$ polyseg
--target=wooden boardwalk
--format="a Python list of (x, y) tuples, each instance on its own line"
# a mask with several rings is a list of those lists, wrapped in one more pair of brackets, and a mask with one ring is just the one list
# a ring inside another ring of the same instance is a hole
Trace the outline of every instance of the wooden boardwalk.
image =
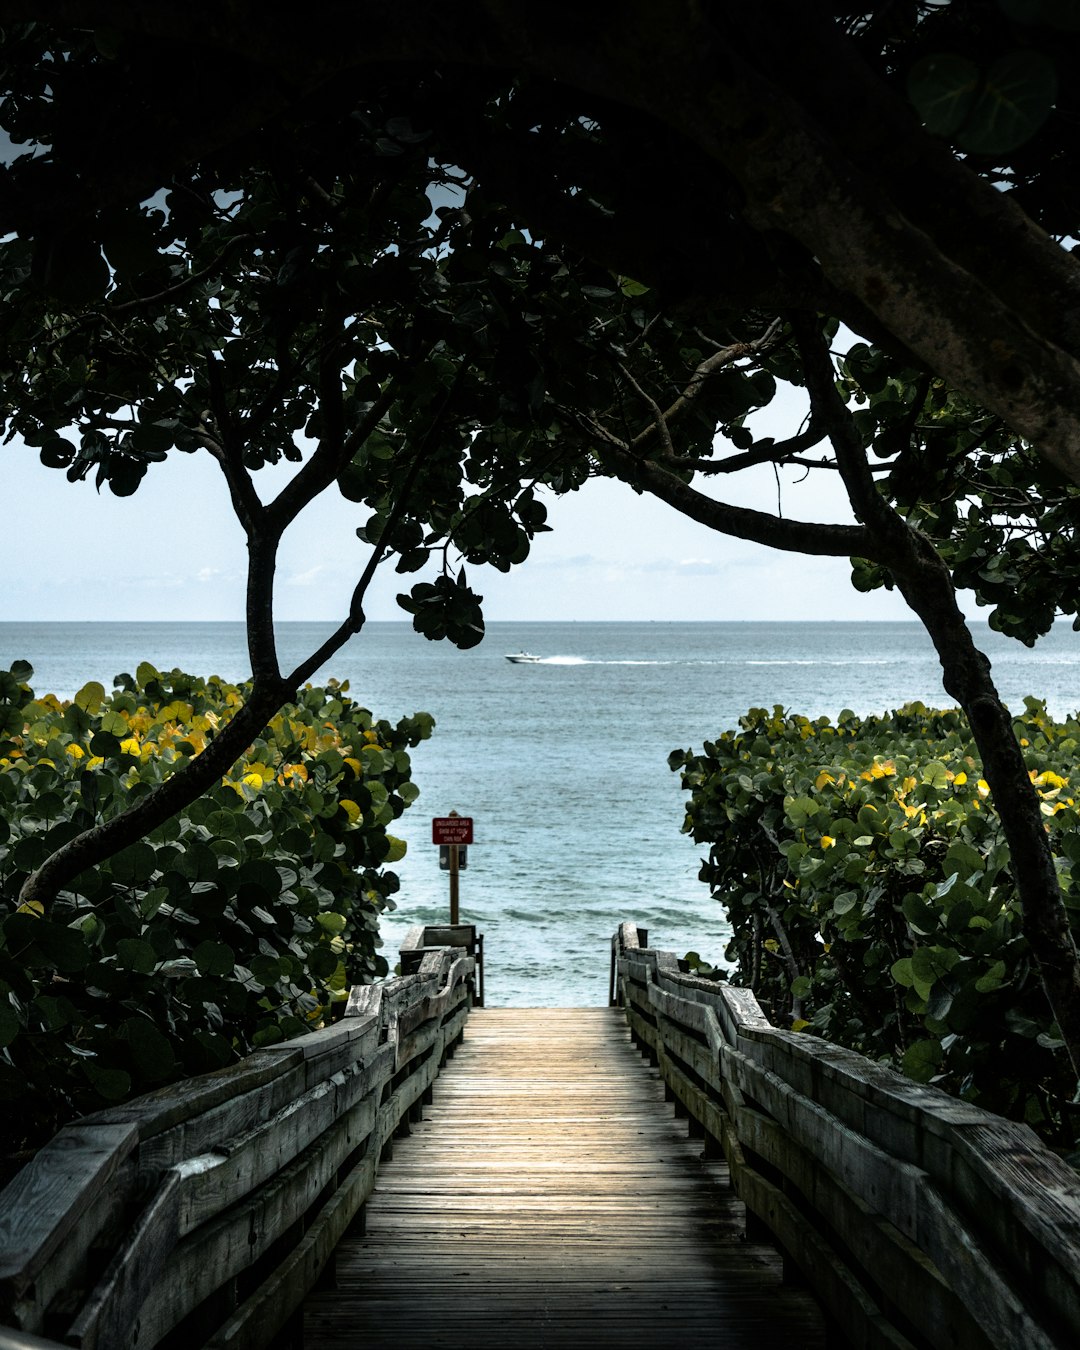
[(815, 1350), (825, 1344), (820, 1312), (808, 1293), (782, 1283), (780, 1257), (744, 1240), (742, 1207), (729, 1190), (724, 1162), (701, 1157), (701, 1145), (674, 1116), (658, 1076), (632, 1045), (620, 1010), (590, 1009), (474, 1009), (467, 1024), (464, 1042), (435, 1085), (433, 1103), (383, 1166), (367, 1208), (365, 1236), (344, 1239), (338, 1250), (337, 1288), (313, 1294), (304, 1305), (305, 1343), (321, 1350), (422, 1346), (530, 1350), (534, 1347), (607, 1346), (726, 1350)]

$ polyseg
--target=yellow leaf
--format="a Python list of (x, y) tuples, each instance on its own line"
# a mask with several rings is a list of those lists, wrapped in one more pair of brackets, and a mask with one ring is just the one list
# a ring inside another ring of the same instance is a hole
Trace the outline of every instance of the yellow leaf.
[(792, 1023), (791, 1030), (797, 1032), (801, 1031), (811, 1024), (806, 1019), (801, 1019), (795, 1018)]
[(988, 796), (990, 792), (989, 784), (985, 780), (979, 779), (977, 785), (977, 789), (980, 795), (984, 797)]
[(967, 781), (967, 777), (966, 773), (962, 771), (956, 774), (953, 781), (955, 786), (963, 786)]
[(835, 783), (836, 779), (826, 770), (822, 770), (815, 781), (815, 788), (820, 791), (825, 785)]
[(85, 757), (85, 751), (81, 746), (74, 742), (69, 744), (65, 748), (66, 754), (71, 758), (77, 760)]
[(764, 941), (763, 945), (765, 949), (775, 954), (779, 949), (779, 945), (776, 939), (771, 938)]
[(823, 849), (827, 849), (835, 845), (835, 839), (832, 837), (824, 834), (821, 839), (821, 845)]
[(360, 808), (356, 802), (350, 799), (342, 799), (340, 804), (351, 822), (355, 824), (361, 817), (361, 812)]

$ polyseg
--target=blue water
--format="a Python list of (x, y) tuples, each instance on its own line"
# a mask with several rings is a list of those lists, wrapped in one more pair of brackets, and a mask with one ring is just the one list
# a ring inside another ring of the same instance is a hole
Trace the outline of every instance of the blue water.
[[(320, 673), (350, 680), (354, 696), (387, 718), (427, 709), (436, 716), (436, 735), (414, 753), (414, 774), (422, 796), (396, 828), (410, 847), (397, 869), (402, 881), (398, 910), (383, 921), (388, 956), (411, 923), (447, 921), (447, 881), (430, 840), (430, 817), (456, 810), (475, 819), (475, 840), (461, 884), (461, 916), (485, 932), (490, 1003), (520, 1006), (572, 1006), (606, 1001), (610, 937), (620, 920), (635, 919), (661, 947), (720, 960), (727, 932), (721, 909), (696, 878), (700, 850), (680, 832), (684, 800), (666, 758), (675, 747), (697, 747), (732, 725), (749, 706), (782, 705), (810, 716), (880, 712), (915, 698), (945, 704), (936, 656), (916, 623), (492, 624), (482, 646), (464, 653), (416, 636), (407, 624), (373, 623)], [(44, 624), (0, 623), (0, 667), (20, 658), (33, 662), (36, 690), (68, 697), (89, 678), (106, 683), (146, 658), (158, 666), (239, 679), (248, 673), (241, 624)], [(1080, 637), (1064, 627), (1031, 651), (991, 633), (979, 635), (1005, 700), (1018, 707), (1029, 692), (1046, 699), (1056, 716), (1080, 708)], [(322, 624), (292, 623), (278, 630), (283, 664), (298, 663), (328, 632)], [(511, 665), (503, 656), (524, 649), (543, 657), (539, 664)]]

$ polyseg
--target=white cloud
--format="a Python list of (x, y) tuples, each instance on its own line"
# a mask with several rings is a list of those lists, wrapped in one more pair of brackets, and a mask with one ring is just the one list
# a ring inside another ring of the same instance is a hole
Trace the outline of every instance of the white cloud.
[(308, 587), (312, 586), (327, 573), (328, 569), (325, 564), (316, 564), (305, 571), (293, 574), (285, 578), (284, 584), (289, 586)]

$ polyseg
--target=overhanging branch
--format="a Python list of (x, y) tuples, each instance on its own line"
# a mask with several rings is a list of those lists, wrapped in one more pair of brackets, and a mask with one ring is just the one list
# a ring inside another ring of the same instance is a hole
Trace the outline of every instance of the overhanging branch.
[(818, 556), (861, 557), (880, 562), (876, 540), (864, 527), (784, 520), (764, 512), (720, 502), (696, 490), (665, 468), (648, 459), (641, 459), (607, 441), (597, 455), (623, 481), (637, 488), (643, 488), (684, 515), (720, 533), (780, 550)]

